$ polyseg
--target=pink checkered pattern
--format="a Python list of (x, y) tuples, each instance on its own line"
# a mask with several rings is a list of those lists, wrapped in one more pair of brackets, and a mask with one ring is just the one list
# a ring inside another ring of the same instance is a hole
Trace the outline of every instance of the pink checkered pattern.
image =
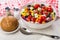
[(12, 15), (14, 11), (13, 10), (14, 7), (16, 7), (20, 8), (27, 4), (28, 3), (36, 1), (39, 2), (45, 2), (52, 5), (52, 7), (53, 5), (57, 12), (57, 16), (58, 14), (58, 0), (4, 0), (0, 1), (0, 17), (5, 15), (6, 14), (5, 11), (5, 7), (7, 7), (7, 6), (11, 8)]

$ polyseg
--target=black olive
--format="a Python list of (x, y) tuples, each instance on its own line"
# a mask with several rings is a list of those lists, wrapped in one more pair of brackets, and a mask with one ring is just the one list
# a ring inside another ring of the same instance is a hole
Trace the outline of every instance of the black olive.
[(43, 4), (41, 4), (41, 6), (46, 6)]
[(56, 15), (55, 11), (54, 14), (55, 15)]
[(26, 19), (28, 16), (25, 16)]
[(43, 5), (44, 6), (46, 5), (42, 4), (41, 4), (41, 9)]
[(50, 21), (45, 21), (47, 23)]
[(36, 9), (31, 9), (34, 10)]
[(31, 7), (31, 5), (26, 6), (29, 7)]
[(47, 20), (45, 22), (47, 23), (51, 20)]

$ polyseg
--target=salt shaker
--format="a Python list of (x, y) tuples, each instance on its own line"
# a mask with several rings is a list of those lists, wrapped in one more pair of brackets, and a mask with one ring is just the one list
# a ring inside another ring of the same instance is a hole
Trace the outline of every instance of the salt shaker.
[(18, 19), (19, 20), (20, 19), (19, 8), (14, 8), (14, 17)]

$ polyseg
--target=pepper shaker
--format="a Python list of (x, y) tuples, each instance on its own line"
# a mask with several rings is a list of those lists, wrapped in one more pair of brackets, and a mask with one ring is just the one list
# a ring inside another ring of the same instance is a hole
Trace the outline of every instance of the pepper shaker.
[(18, 19), (19, 20), (20, 19), (19, 8), (14, 8), (14, 17)]
[(6, 12), (6, 16), (11, 16), (12, 15), (10, 11), (10, 8), (8, 7), (5, 8)]

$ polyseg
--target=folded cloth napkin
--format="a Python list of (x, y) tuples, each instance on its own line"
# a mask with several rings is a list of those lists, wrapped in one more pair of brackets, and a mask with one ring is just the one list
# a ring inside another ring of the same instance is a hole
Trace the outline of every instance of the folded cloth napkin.
[(55, 39), (45, 36), (43, 36), (38, 40), (55, 40)]

